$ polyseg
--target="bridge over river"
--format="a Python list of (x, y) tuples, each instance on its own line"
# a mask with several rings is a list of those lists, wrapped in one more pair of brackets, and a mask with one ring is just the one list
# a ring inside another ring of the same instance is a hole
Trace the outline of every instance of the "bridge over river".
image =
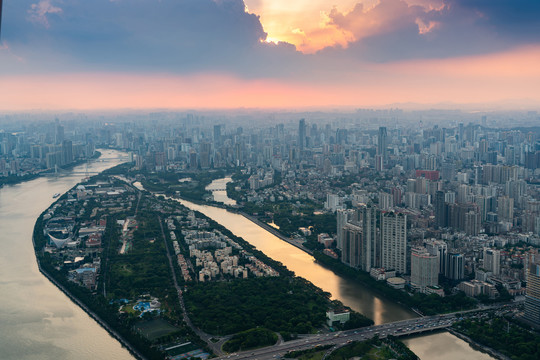
[(461, 312), (439, 315), (421, 317), (355, 329), (333, 333), (324, 334), (304, 335), (300, 338), (289, 342), (279, 342), (275, 345), (254, 350), (235, 353), (222, 356), (216, 359), (244, 359), (259, 360), (280, 358), (290, 351), (303, 350), (331, 344), (334, 345), (333, 349), (343, 346), (354, 341), (363, 341), (371, 338), (375, 336), (382, 338), (389, 336), (401, 337), (439, 330), (443, 330), (450, 327), (456, 322), (462, 319), (462, 315), (476, 313), (480, 314), (487, 311), (492, 311), (506, 307), (511, 308), (517, 306), (518, 302), (511, 305), (500, 305)]

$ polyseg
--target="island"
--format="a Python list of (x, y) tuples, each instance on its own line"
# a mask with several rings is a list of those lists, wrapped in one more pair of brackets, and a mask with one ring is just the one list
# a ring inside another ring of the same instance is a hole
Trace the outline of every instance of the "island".
[[(137, 179), (123, 176), (126, 165), (121, 165), (84, 181), (59, 197), (36, 221), (33, 240), (40, 271), (102, 325), (137, 357), (143, 359), (207, 358), (225, 353), (244, 350), (295, 339), (298, 335), (324, 331), (354, 328), (371, 325), (372, 321), (346, 307), (306, 280), (297, 276), (280, 263), (271, 259), (248, 243), (204, 215), (185, 208), (176, 200), (138, 189), (131, 183)], [(338, 320), (328, 325), (328, 314), (347, 314), (347, 321)]]

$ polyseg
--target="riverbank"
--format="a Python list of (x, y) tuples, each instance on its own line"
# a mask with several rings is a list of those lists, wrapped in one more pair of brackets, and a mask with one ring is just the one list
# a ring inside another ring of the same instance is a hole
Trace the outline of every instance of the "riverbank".
[[(395, 298), (380, 295), (379, 291), (372, 291), (371, 287), (362, 284), (342, 277), (313, 259), (306, 251), (297, 247), (291, 248), (289, 242), (285, 240), (283, 235), (278, 237), (274, 231), (262, 226), (252, 218), (244, 216), (240, 211), (223, 205), (217, 206), (209, 202), (199, 201), (181, 200), (186, 202), (185, 206), (202, 213), (220, 223), (236, 235), (240, 236), (258, 249), (274, 259), (281, 262), (298, 275), (303, 277), (330, 293), (349, 307), (375, 320), (376, 324), (381, 324), (416, 317), (406, 306), (396, 304)], [(429, 341), (430, 350), (438, 345), (447, 346), (459, 340), (461, 346), (453, 349), (455, 358), (472, 359), (484, 359), (481, 357), (477, 357), (474, 350), (461, 340), (448, 333), (443, 332)], [(442, 356), (434, 356), (432, 352), (421, 358), (424, 360), (431, 359), (449, 359)]]
[[(61, 166), (58, 166), (58, 168), (67, 171), (71, 170), (75, 167), (83, 164), (88, 161), (93, 160), (95, 160), (101, 157), (102, 153), (101, 152), (96, 150), (94, 154), (94, 155), (87, 159), (80, 159), (73, 162), (69, 164)], [(53, 169), (49, 169), (51, 170), (46, 170), (40, 173), (40, 175), (45, 175), (54, 173)]]
[(15, 185), (23, 182), (32, 180), (40, 176), (40, 173), (31, 173), (33, 174), (28, 174), (21, 176), (14, 176), (14, 175), (6, 177), (0, 179), (0, 187), (4, 186), (5, 185)]
[[(95, 235), (101, 241), (98, 252), (89, 253), (87, 248), (83, 254), (91, 259), (77, 269), (67, 264), (66, 257), (72, 262), (74, 254), (63, 246), (43, 251), (48, 241), (45, 230), (49, 219), (50, 207), (40, 215), (36, 221), (32, 240), (37, 260), (39, 271), (74, 303), (91, 317), (137, 359), (163, 359), (166, 355), (161, 345), (168, 340), (175, 346), (176, 337), (182, 335), (181, 343), (190, 342), (197, 345), (199, 339), (180, 324), (182, 320), (173, 315), (179, 313), (181, 307), (176, 302), (173, 289), (168, 288), (168, 268), (163, 260), (166, 259), (165, 250), (169, 250), (165, 236), (165, 247), (156, 245), (152, 242), (135, 243), (137, 247), (131, 254), (125, 254), (120, 258), (114, 258), (118, 251), (116, 246), (110, 246), (117, 243), (117, 221), (103, 220), (117, 217), (123, 218), (139, 210), (139, 202), (131, 204), (137, 208), (127, 209), (127, 200), (122, 197), (110, 198), (116, 195), (86, 195), (98, 202), (104, 199), (126, 209), (123, 213), (118, 215), (108, 212), (100, 214), (95, 221), (105, 222), (105, 228)], [(137, 310), (133, 305), (141, 302), (141, 298), (147, 300), (148, 286), (148, 275), (152, 280), (152, 299), (159, 299), (159, 309), (166, 312), (159, 324), (151, 324), (152, 315), (143, 317), (136, 313), (121, 310), (120, 303), (126, 302), (143, 315), (147, 310)], [(161, 223), (161, 219), (150, 209), (155, 202), (152, 196), (144, 209), (140, 209), (138, 220), (147, 227), (140, 231), (147, 232), (149, 228), (156, 229)], [(85, 207), (83, 201), (77, 204), (66, 201), (66, 194), (73, 196), (76, 190), (73, 186), (69, 191), (53, 203), (55, 213), (66, 213), (80, 206)], [(98, 175), (89, 180), (91, 184), (101, 181), (100, 186), (120, 188), (124, 183), (113, 176), (106, 176), (107, 182)], [(115, 269), (114, 264), (129, 268), (135, 264), (143, 269), (129, 277), (121, 277)], [(138, 190), (126, 186), (124, 194), (133, 200)], [(79, 276), (79, 269), (90, 269), (95, 274), (86, 278)], [(149, 331), (159, 331), (163, 333), (158, 336), (152, 335)], [(136, 251), (149, 255), (142, 259)], [(79, 216), (75, 223), (85, 220)], [(109, 297), (105, 297), (105, 285), (107, 289)], [(131, 294), (129, 289), (136, 289)], [(116, 291), (124, 296), (119, 296)]]
[[(78, 306), (87, 314), (93, 319), (114, 338), (135, 357), (140, 360), (146, 360), (148, 359), (139, 352), (125, 339), (116, 331), (111, 327), (93, 311), (84, 303), (75, 296), (67, 289), (56, 279), (46, 271), (42, 267), (40, 262), (39, 257), (36, 256), (36, 260), (38, 267), (39, 272), (44, 275), (47, 279), (61, 291), (75, 304)], [(35, 241), (33, 236), (32, 242), (35, 249)]]
[[(67, 296), (39, 270), (32, 241), (34, 224), (42, 212), (57, 200), (51, 196), (56, 193), (63, 194), (84, 178), (85, 165), (76, 167), (68, 176), (49, 177), (41, 176), (31, 180), (22, 182), (14, 186), (4, 186), (0, 191), (1, 198), (0, 209), (0, 227), (2, 236), (2, 253), (0, 257), (0, 271), (2, 275), (0, 283), (0, 292), (4, 295), (1, 308), (0, 345), (2, 359), (47, 359), (68, 360), (72, 359), (87, 360), (99, 359), (122, 360), (134, 359), (134, 355), (79, 306)], [(88, 163), (89, 172), (96, 173), (115, 165), (124, 160), (124, 153), (112, 152), (104, 152), (100, 160)]]
[[(70, 291), (57, 279), (44, 269), (41, 263), (42, 251), (40, 251), (36, 243), (35, 235), (37, 230), (43, 231), (37, 227), (42, 226), (43, 217), (48, 209), (46, 209), (38, 218), (34, 226), (34, 231), (32, 237), (32, 245), (34, 249), (36, 261), (39, 272), (43, 275), (75, 304), (78, 306), (88, 315), (94, 320), (114, 338), (137, 359), (142, 360), (147, 360), (147, 358), (143, 355), (130, 343), (112, 327), (98, 315), (85, 303)], [(53, 206), (63, 198), (65, 193), (50, 205)]]
[(457, 337), (468, 343), (473, 349), (486, 353), (495, 358), (501, 360), (512, 360), (508, 357), (491, 348), (481, 344), (475, 341), (469, 337), (453, 329), (447, 328), (448, 332)]
[[(256, 217), (239, 210), (234, 209), (229, 206), (224, 205), (220, 206), (216, 206), (232, 213), (240, 215), (247, 219), (256, 225), (271, 233), (271, 234), (303, 251), (309, 255), (322, 266), (333, 272), (337, 275), (344, 275), (333, 266), (325, 262), (321, 262), (315, 255), (318, 254), (302, 245), (299, 241), (291, 239), (282, 234), (279, 230), (260, 220)], [(396, 300), (394, 296), (390, 296), (379, 289), (371, 287), (371, 284), (367, 284), (364, 282), (359, 282), (365, 286), (370, 286), (371, 289), (380, 295), (402, 307), (413, 312), (419, 316), (423, 316), (425, 315), (416, 308), (411, 307), (401, 302)], [(215, 206), (215, 204), (203, 201), (193, 202), (204, 206)], [(187, 199), (182, 199), (186, 201), (191, 201)], [(366, 273), (366, 275), (370, 275)]]
[(187, 201), (203, 206), (211, 206), (223, 209), (232, 213), (241, 215), (255, 224), (261, 227), (275, 236), (284, 241), (305, 252), (310, 255), (313, 255), (313, 251), (303, 246), (299, 240), (295, 240), (285, 236), (279, 230), (260, 220), (256, 217), (248, 214), (232, 206), (222, 204), (222, 203), (188, 199), (180, 196), (176, 196), (177, 198), (182, 200)]
[[(344, 276), (363, 285), (368, 287), (383, 297), (413, 312), (419, 316), (430, 315), (456, 311), (460, 309), (470, 309), (474, 307), (473, 300), (464, 296), (453, 295), (445, 297), (440, 297), (436, 295), (430, 297), (423, 294), (415, 294), (410, 296), (402, 291), (394, 289), (383, 283), (374, 279), (366, 272), (351, 268), (337, 260), (333, 259), (319, 251), (313, 251), (307, 248), (299, 241), (287, 237), (277, 229), (258, 219), (258, 217), (250, 215), (240, 210), (233, 211), (227, 206), (218, 206), (231, 212), (241, 215), (283, 241), (303, 251), (314, 258), (319, 264), (331, 271), (340, 276)], [(202, 205), (213, 206), (215, 205), (203, 202)]]
[(257, 218), (246, 213), (241, 211), (237, 211), (236, 213), (240, 214), (257, 225), (261, 227), (275, 236), (288, 243), (309, 254), (309, 255), (313, 255), (313, 251), (307, 248), (301, 244), (299, 240), (290, 239), (284, 235), (275, 228), (262, 221)]
[[(7, 177), (0, 178), (0, 187), (7, 185), (15, 185), (24, 182), (33, 180), (41, 176), (51, 174), (53, 170), (43, 170), (36, 172), (32, 173), (21, 176), (12, 175)], [(83, 159), (75, 161), (67, 165), (60, 167), (63, 170), (70, 170), (77, 166), (85, 163), (86, 161), (98, 159), (101, 155), (101, 152), (97, 151), (92, 157), (88, 159)]]

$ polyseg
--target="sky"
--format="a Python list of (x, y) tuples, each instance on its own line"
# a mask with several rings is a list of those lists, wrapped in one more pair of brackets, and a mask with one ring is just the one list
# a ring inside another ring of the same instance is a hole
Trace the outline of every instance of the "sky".
[(316, 0), (4, 0), (0, 53), (0, 111), (123, 109), (197, 109), (265, 108), (269, 109), (364, 108), (412, 104), (421, 108), (460, 106), (539, 110), (540, 99), (540, 1), (533, 0)]

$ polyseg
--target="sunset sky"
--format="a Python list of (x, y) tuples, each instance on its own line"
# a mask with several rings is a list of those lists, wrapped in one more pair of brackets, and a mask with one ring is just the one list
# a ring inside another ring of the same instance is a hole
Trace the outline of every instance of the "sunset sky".
[(277, 108), (368, 107), (413, 103), (425, 107), (448, 104), (540, 109), (540, 2), (536, 0), (333, 0), (156, 0), (5, 0), (0, 45), (0, 111), (76, 109), (159, 108)]

